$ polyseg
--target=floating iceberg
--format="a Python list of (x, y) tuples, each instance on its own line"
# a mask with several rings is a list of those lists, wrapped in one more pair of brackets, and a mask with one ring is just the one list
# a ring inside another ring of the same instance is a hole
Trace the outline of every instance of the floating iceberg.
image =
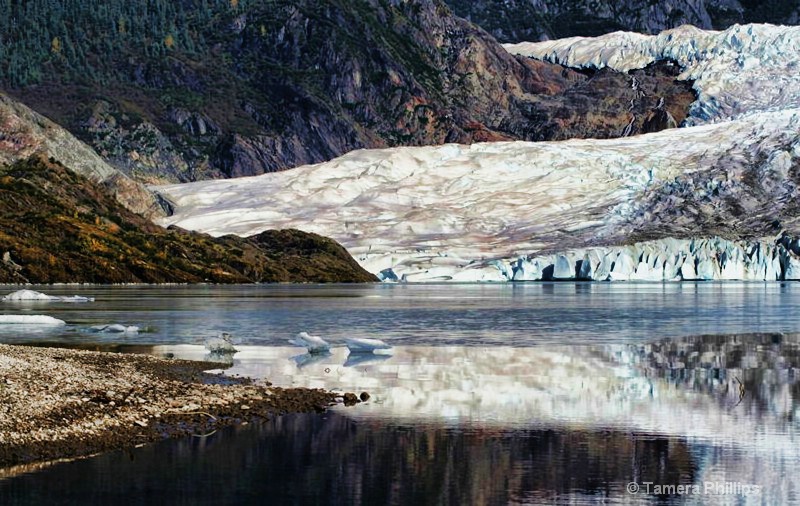
[(140, 328), (137, 326), (129, 326), (118, 324), (108, 324), (102, 325), (92, 326), (90, 330), (94, 332), (119, 333), (134, 334), (139, 332)]
[(384, 354), (391, 353), (391, 349), (392, 347), (383, 341), (378, 339), (364, 338), (348, 338), (344, 340), (347, 347), (351, 353), (360, 353), (364, 354), (369, 353)]
[(0, 315), (0, 325), (38, 325), (61, 326), (66, 324), (66, 322), (46, 315)]
[(295, 346), (306, 348), (310, 354), (327, 353), (330, 351), (330, 344), (321, 337), (311, 335), (306, 332), (299, 332), (294, 338), (289, 340), (289, 343)]
[(234, 347), (231, 334), (225, 332), (221, 332), (215, 337), (205, 339), (205, 348), (213, 355), (228, 355), (236, 353), (238, 350)]
[(26, 289), (22, 289), (11, 293), (3, 297), (2, 301), (6, 302), (29, 301), (41, 301), (64, 302), (94, 302), (94, 298), (75, 295), (76, 296), (52, 296), (39, 292)]

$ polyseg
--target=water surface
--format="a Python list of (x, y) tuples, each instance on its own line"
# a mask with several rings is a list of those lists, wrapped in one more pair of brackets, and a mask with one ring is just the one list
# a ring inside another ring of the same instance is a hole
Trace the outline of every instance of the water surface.
[[(219, 364), (218, 373), (267, 378), (276, 384), (371, 392), (370, 402), (354, 408), (337, 408), (325, 415), (296, 415), (220, 432), (208, 438), (191, 438), (23, 472), (0, 482), (0, 502), (12, 504), (153, 503), (164, 497), (181, 504), (298, 504), (486, 504), (690, 502), (732, 504), (800, 504), (798, 425), (800, 389), (800, 285), (771, 283), (664, 284), (566, 284), (171, 287), (49, 287), (47, 294), (97, 296), (96, 303), (0, 304), (4, 314), (47, 314), (67, 321), (67, 327), (39, 332), (0, 329), (0, 341), (144, 352), (162, 356), (209, 359), (202, 339), (224, 329), (236, 337), (240, 352)], [(303, 329), (338, 343), (346, 336), (379, 337), (395, 345), (391, 357), (349, 355), (344, 347), (314, 358), (285, 341)], [(132, 335), (97, 334), (88, 328), (101, 322), (137, 325), (149, 331)], [(696, 487), (695, 493), (656, 492), (654, 485)], [(641, 487), (638, 494), (627, 491), (632, 482)]]

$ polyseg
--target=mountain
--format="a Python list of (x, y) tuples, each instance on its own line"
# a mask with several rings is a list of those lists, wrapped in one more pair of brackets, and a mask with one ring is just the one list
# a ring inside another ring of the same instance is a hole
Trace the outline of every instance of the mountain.
[(267, 231), (248, 238), (228, 236), (217, 239), (175, 228), (164, 229), (125, 208), (102, 186), (50, 159), (34, 156), (0, 169), (0, 283), (125, 283), (204, 282), (227, 283), (268, 282), (369, 282), (376, 278), (359, 267), (342, 247), (329, 239), (295, 230)]
[[(648, 67), (660, 59), (671, 58), (683, 77), (693, 79), (698, 94), (686, 122), (692, 126), (619, 139), (576, 139), (560, 142), (508, 142), (357, 151), (323, 164), (236, 181), (212, 181), (164, 187), (159, 190), (175, 204), (175, 214), (161, 222), (215, 234), (253, 234), (270, 225), (302, 228), (338, 239), (367, 270), (385, 277), (417, 281), (541, 279), (545, 274), (575, 277), (588, 254), (592, 279), (605, 279), (614, 271), (617, 279), (697, 279), (796, 279), (800, 274), (800, 248), (789, 236), (800, 234), (800, 210), (795, 203), (800, 183), (800, 83), (792, 71), (800, 55), (800, 28), (747, 24), (716, 33), (685, 26), (654, 36), (629, 33), (518, 45), (510, 49), (579, 68), (629, 70)], [(605, 258), (607, 270), (599, 269)]]
[[(543, 140), (573, 137), (612, 137), (679, 124), (692, 97), (689, 82), (676, 82), (673, 70), (663, 65), (641, 71), (637, 81), (654, 93), (637, 101), (631, 77), (615, 72), (578, 72), (553, 64), (510, 55), (486, 32), (453, 14), (440, 0), (383, 1), (379, 0), (186, 0), (86, 1), (61, 3), (56, 9), (49, 1), (14, 2), (0, 1), (5, 14), (0, 21), (0, 83), (16, 98), (60, 124), (93, 147), (110, 164), (137, 180), (150, 183), (252, 175), (330, 160), (354, 149), (499, 140)], [(663, 97), (674, 121), (646, 121), (648, 116), (658, 116), (659, 99)]]
[(674, 0), (657, 2), (645, 0), (445, 0), (456, 14), (470, 20), (485, 29), (502, 42), (536, 41), (581, 36), (596, 36), (615, 31), (631, 31), (650, 34), (688, 24), (704, 29), (725, 30), (734, 24), (765, 23), (794, 25), (800, 23), (800, 1), (792, 0)]
[(75, 171), (103, 186), (111, 192), (120, 203), (132, 211), (148, 217), (163, 215), (163, 210), (152, 194), (144, 186), (135, 182), (103, 161), (94, 151), (61, 127), (22, 104), (0, 93), (0, 166), (7, 165), (26, 159), (36, 154), (61, 160), (73, 167)]

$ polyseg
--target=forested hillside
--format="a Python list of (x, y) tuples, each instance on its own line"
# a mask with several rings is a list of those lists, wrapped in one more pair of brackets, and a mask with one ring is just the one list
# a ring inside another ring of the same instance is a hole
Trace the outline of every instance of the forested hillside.
[(691, 96), (688, 83), (675, 84), (673, 73), (653, 72), (645, 86), (655, 94), (635, 103), (630, 77), (620, 74), (596, 76), (508, 54), (489, 34), (453, 14), (441, 0), (389, 2), (382, 0), (118, 0), (18, 1), (0, 0), (5, 14), (0, 21), (0, 84), (13, 96), (62, 125), (93, 147), (108, 163), (143, 182), (183, 181), (258, 174), (331, 159), (353, 149), (511, 139), (538, 140), (571, 137), (617, 137), (634, 118), (637, 132), (662, 96), (678, 122)]
[(119, 67), (120, 59), (131, 53), (162, 59), (172, 54), (199, 55), (206, 52), (213, 40), (207, 40), (208, 29), (215, 21), (245, 10), (247, 0), (153, 0), (135, 1), (113, 0), (67, 0), (63, 1), (41, 0), (22, 1), (16, 0), (0, 0), (0, 8), (4, 14), (0, 19), (0, 53), (2, 57), (2, 79), (5, 85), (22, 86), (43, 82), (57, 76), (63, 79), (91, 82), (108, 82), (115, 77), (125, 79), (124, 67)]

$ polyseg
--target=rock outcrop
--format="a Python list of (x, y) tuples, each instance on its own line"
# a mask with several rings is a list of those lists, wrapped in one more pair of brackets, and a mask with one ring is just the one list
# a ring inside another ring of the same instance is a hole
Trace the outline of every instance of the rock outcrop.
[(108, 164), (89, 147), (77, 139), (65, 129), (22, 104), (0, 93), (0, 166), (8, 165), (35, 155), (41, 155), (60, 160), (71, 167), (76, 172), (107, 188), (121, 204), (133, 212), (149, 217), (164, 216), (163, 210), (152, 193), (142, 186)]

